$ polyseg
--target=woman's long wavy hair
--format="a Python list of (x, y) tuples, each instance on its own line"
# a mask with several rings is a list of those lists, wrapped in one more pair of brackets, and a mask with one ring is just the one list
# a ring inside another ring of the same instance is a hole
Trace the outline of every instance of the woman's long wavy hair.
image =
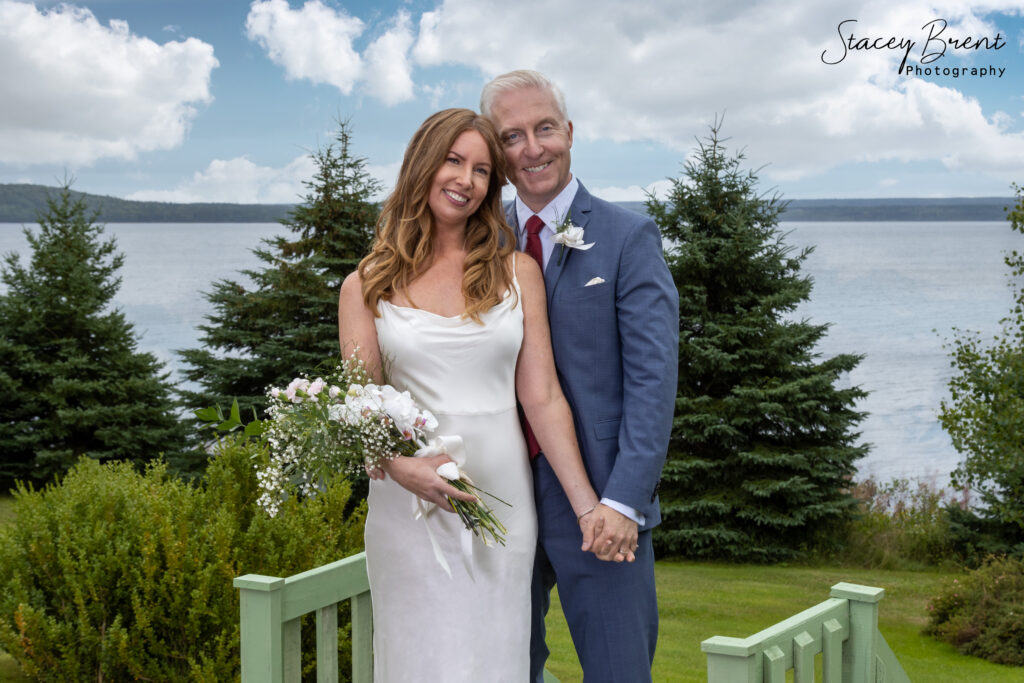
[(506, 162), (496, 131), (487, 119), (468, 109), (447, 109), (430, 116), (415, 133), (406, 150), (395, 189), (383, 206), (377, 223), (375, 240), (370, 252), (358, 266), (365, 304), (378, 316), (377, 307), (378, 300), (390, 300), (396, 293), (406, 291), (409, 284), (432, 264), (433, 238), (436, 227), (428, 202), (429, 194), (437, 172), (445, 161), (457, 137), (465, 131), (474, 130), (483, 137), (491, 156), (491, 171), (487, 192), (478, 209), (467, 221), (465, 240), (466, 255), (461, 290), (465, 300), (464, 316), (480, 323), (480, 315), (499, 303), (511, 285), (512, 275), (509, 255), (515, 250), (515, 234), (505, 220), (501, 200), (501, 188), (506, 178)]

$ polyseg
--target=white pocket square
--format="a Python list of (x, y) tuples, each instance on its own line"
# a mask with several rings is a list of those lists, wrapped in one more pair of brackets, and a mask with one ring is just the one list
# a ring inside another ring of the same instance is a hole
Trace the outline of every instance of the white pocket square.
[(605, 282), (604, 278), (598, 277), (594, 277), (583, 286), (587, 287), (600, 284)]

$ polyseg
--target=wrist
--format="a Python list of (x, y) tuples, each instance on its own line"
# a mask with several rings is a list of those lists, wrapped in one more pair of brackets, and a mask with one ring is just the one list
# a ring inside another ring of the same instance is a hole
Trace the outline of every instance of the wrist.
[(593, 512), (596, 509), (597, 505), (596, 503), (593, 505), (588, 507), (577, 513), (577, 522), (581, 521), (584, 517)]

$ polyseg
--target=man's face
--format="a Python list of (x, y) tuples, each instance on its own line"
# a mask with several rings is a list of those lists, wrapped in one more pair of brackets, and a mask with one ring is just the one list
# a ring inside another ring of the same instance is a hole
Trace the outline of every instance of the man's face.
[(541, 211), (571, 180), (570, 165), (570, 150), (572, 142), (572, 123), (563, 121), (553, 95), (545, 89), (531, 87), (504, 92), (495, 97), (491, 107), (491, 115), (500, 137), (509, 167), (510, 179), (524, 203), (533, 211)]

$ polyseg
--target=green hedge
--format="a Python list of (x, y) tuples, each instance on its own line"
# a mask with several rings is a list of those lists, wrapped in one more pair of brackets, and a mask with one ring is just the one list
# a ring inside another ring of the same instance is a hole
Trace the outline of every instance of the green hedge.
[(953, 645), (962, 653), (983, 658), (999, 664), (1024, 666), (1024, 561), (1017, 558), (992, 557), (980, 567), (950, 582), (929, 604), (930, 620), (925, 632)]
[[(83, 459), (60, 483), (36, 492), (21, 485), (15, 495), (16, 523), (0, 529), (0, 646), (17, 659), (26, 674), (41, 681), (94, 680), (224, 681), (238, 678), (239, 600), (231, 579), (247, 573), (287, 576), (361, 551), (364, 505), (351, 506), (349, 484), (340, 480), (312, 501), (288, 501), (273, 519), (254, 506), (258, 491), (252, 459), (266, 456), (258, 446), (232, 437), (222, 442), (201, 487), (191, 486), (169, 475), (163, 465), (151, 466), (142, 474), (126, 463), (102, 464)], [(339, 650), (342, 662), (349, 657), (347, 629), (340, 629)], [(347, 605), (338, 623), (348, 623)]]

